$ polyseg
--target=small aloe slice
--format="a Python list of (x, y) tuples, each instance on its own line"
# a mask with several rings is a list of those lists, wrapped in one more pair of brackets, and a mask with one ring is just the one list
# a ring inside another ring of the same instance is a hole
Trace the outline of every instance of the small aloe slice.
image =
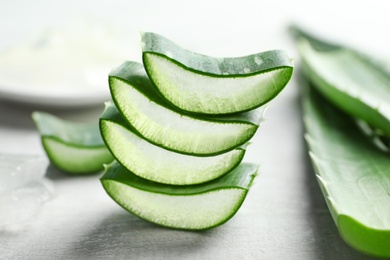
[(257, 172), (257, 165), (242, 163), (236, 169), (224, 176), (216, 180), (204, 184), (185, 186), (177, 186), (155, 183), (138, 177), (133, 173), (128, 171), (115, 161), (114, 163), (107, 167), (105, 174), (101, 179), (102, 184), (109, 196), (121, 206), (128, 211), (144, 219), (156, 224), (172, 228), (194, 230), (208, 229), (222, 224), (229, 220), (238, 210), (242, 204)]
[(293, 66), (285, 51), (275, 50), (237, 58), (216, 58), (195, 53), (184, 49), (158, 34), (148, 32), (142, 34), (143, 62), (149, 76), (165, 99), (178, 108), (185, 111), (206, 114), (226, 114), (247, 111), (265, 104), (276, 96), (285, 86), (291, 78), (293, 70)]
[(170, 150), (186, 154), (207, 155), (213, 155), (220, 154), (233, 149), (245, 143), (252, 138), (257, 130), (262, 118), (264, 111), (263, 107), (244, 113), (229, 116), (209, 117), (197, 117), (184, 115), (172, 109), (158, 94), (149, 79), (142, 65), (134, 62), (125, 62), (119, 67), (113, 70), (109, 76), (109, 82), (111, 94), (117, 108), (127, 121), (146, 139), (152, 143)]
[(332, 102), (340, 108), (354, 117), (359, 118), (365, 121), (374, 128), (378, 129), (380, 134), (390, 137), (390, 74), (380, 65), (376, 63), (371, 59), (351, 49), (319, 40), (297, 28), (293, 26), (292, 31), (296, 37), (297, 45), (303, 60), (303, 68), (306, 75), (323, 94)]
[(329, 104), (313, 90), (304, 99), (304, 120), (307, 131), (306, 139), (309, 145), (311, 158), (316, 170), (319, 183), (331, 213), (341, 235), (347, 243), (358, 250), (373, 255), (385, 257), (390, 257), (390, 162), (388, 154), (377, 148), (357, 127), (353, 120)]
[(75, 123), (63, 120), (47, 113), (39, 112), (34, 112), (32, 116), (41, 136), (42, 144), (52, 164), (61, 170), (70, 174), (82, 174), (93, 173), (104, 169), (103, 164), (111, 162), (113, 158), (103, 141), (100, 134), (98, 125), (94, 123), (93, 124)]
[(106, 103), (106, 108), (100, 120), (100, 127), (103, 138), (111, 152), (115, 157), (123, 166), (137, 175), (143, 178), (161, 183), (177, 185), (185, 185), (202, 183), (212, 180), (221, 176), (235, 168), (241, 161), (245, 153), (244, 147), (237, 148), (226, 153), (214, 156), (203, 157), (187, 155), (173, 152), (154, 145), (144, 139), (129, 125), (125, 121), (116, 108), (112, 103)]

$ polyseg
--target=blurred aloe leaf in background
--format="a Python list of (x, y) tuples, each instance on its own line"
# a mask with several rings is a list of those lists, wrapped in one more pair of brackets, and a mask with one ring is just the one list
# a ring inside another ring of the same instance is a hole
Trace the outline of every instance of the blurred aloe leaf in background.
[[(390, 160), (386, 145), (386, 141), (389, 136), (390, 122), (390, 75), (370, 58), (345, 47), (320, 41), (294, 26), (292, 29), (302, 61), (303, 76), (299, 82), (303, 89), (303, 115), (309, 152), (322, 191), (336, 225), (341, 235), (346, 242), (359, 251), (372, 255), (384, 257), (390, 257)], [(363, 122), (374, 130), (375, 135), (381, 137), (383, 149), (379, 149), (359, 126), (356, 121)]]

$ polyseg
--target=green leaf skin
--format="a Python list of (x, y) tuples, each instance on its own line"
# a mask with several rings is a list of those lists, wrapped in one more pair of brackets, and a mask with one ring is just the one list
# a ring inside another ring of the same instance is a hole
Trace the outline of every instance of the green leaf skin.
[(210, 156), (224, 153), (242, 145), (252, 138), (258, 128), (264, 114), (265, 108), (261, 107), (251, 111), (227, 116), (201, 116), (185, 115), (171, 108), (158, 94), (149, 79), (142, 65), (135, 62), (125, 62), (119, 67), (113, 70), (109, 76), (109, 82), (111, 94), (116, 107), (130, 125), (140, 134), (151, 143), (179, 153), (202, 156)]
[(110, 197), (126, 210), (139, 217), (156, 224), (177, 229), (198, 230), (209, 229), (215, 227), (224, 223), (234, 216), (241, 206), (254, 179), (257, 174), (258, 165), (243, 163), (231, 172), (216, 180), (202, 184), (185, 186), (166, 185), (153, 182), (143, 179), (122, 167), (119, 163), (115, 162), (108, 166), (104, 175), (101, 179), (102, 185)]
[(228, 114), (246, 111), (256, 108), (272, 100), (288, 84), (293, 72), (293, 66), (290, 59), (284, 51), (276, 50), (235, 58), (216, 58), (195, 53), (184, 49), (160, 35), (153, 33), (147, 32), (142, 34), (143, 62), (149, 76), (162, 96), (173, 106), (186, 112), (204, 114)]
[(352, 116), (363, 120), (373, 127), (378, 129), (380, 134), (390, 137), (390, 74), (371, 59), (351, 49), (338, 45), (328, 43), (315, 38), (296, 27), (292, 27), (292, 32), (294, 33), (299, 52), (302, 58), (303, 64), (303, 69), (305, 74), (319, 91), (338, 107)]
[(102, 136), (107, 146), (118, 162), (136, 175), (149, 180), (167, 184), (182, 185), (188, 185), (206, 182), (217, 178), (225, 174), (235, 168), (241, 161), (245, 153), (245, 147), (238, 148), (220, 155), (212, 156), (194, 156), (177, 153), (164, 149), (149, 142), (145, 139), (130, 125), (126, 122), (112, 103), (108, 102), (105, 110), (100, 119), (100, 127)]
[(106, 147), (104, 142), (101, 137), (98, 125), (94, 123), (92, 124), (75, 123), (63, 120), (47, 113), (39, 112), (34, 112), (32, 116), (40, 134), (43, 147), (49, 159), (54, 166), (66, 173), (73, 175), (78, 175), (94, 173), (104, 169), (103, 164), (110, 163), (114, 158)]
[(341, 235), (347, 243), (356, 249), (368, 254), (383, 257), (390, 257), (390, 161), (387, 153), (380, 150), (359, 130), (351, 118), (325, 101), (316, 91), (313, 89), (304, 96), (303, 107), (304, 120), (307, 132), (306, 139), (309, 146), (311, 158), (316, 171), (319, 183), (331, 213)]

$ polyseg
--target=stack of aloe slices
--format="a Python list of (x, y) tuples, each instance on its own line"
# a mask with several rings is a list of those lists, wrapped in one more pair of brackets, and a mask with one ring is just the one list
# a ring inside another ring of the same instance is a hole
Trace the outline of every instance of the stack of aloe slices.
[(112, 71), (109, 76), (109, 84), (113, 102), (106, 103), (106, 108), (100, 119), (100, 128), (103, 139), (116, 160), (107, 167), (101, 181), (106, 191), (117, 203), (130, 212), (148, 221), (171, 228), (197, 230), (212, 228), (225, 222), (235, 214), (243, 202), (257, 172), (259, 166), (248, 163), (241, 163), (245, 153), (246, 145), (256, 132), (263, 117), (264, 105), (273, 98), (285, 87), (292, 75), (293, 67), (285, 52), (281, 51), (271, 51), (238, 58), (214, 58), (194, 53), (183, 49), (162, 36), (152, 33), (144, 33), (142, 37), (143, 53), (143, 65), (135, 62), (128, 61)]
[[(348, 244), (360, 251), (373, 255), (383, 257), (390, 257), (390, 160), (388, 150), (388, 142), (383, 142), (390, 137), (390, 74), (374, 61), (368, 57), (346, 47), (328, 43), (315, 38), (298, 28), (292, 28), (302, 60), (304, 73), (311, 87), (303, 99), (303, 114), (307, 133), (306, 137), (312, 161), (316, 171), (319, 183), (331, 213), (341, 235)], [(367, 126), (371, 131), (360, 130), (361, 125)], [(367, 136), (367, 132), (371, 132), (371, 136)]]

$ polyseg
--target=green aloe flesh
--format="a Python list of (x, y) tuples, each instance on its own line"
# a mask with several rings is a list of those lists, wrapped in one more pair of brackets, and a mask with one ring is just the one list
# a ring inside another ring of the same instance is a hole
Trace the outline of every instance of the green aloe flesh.
[(104, 169), (103, 164), (112, 162), (113, 158), (103, 141), (99, 131), (99, 126), (95, 123), (88, 124), (84, 123), (77, 123), (66, 121), (44, 112), (34, 112), (32, 115), (41, 137), (43, 147), (52, 164), (62, 171), (71, 174), (85, 174), (97, 172)]
[(315, 38), (294, 26), (292, 30), (295, 36), (298, 49), (303, 61), (303, 68), (306, 75), (314, 85), (320, 91), (332, 102), (337, 106), (354, 117), (359, 118), (367, 122), (371, 127), (375, 128), (378, 134), (390, 137), (390, 73), (373, 60), (364, 55), (346, 47), (328, 43)]
[(305, 124), (307, 133), (306, 138), (309, 146), (311, 158), (316, 171), (319, 183), (331, 213), (341, 235), (347, 243), (358, 250), (375, 256), (390, 257), (390, 162), (388, 154), (377, 148), (357, 127), (351, 118), (329, 104), (313, 89), (310, 93), (304, 97), (303, 110)]
[(159, 95), (150, 81), (142, 65), (138, 63), (128, 61), (112, 71), (109, 76), (109, 82), (111, 94), (114, 102), (119, 111), (133, 128), (146, 139), (150, 142), (154, 144), (179, 153), (202, 155), (206, 156), (220, 154), (231, 150), (244, 144), (253, 137), (257, 130), (262, 119), (265, 108), (261, 107), (247, 112), (228, 116), (196, 116), (185, 115), (172, 109)]
[(143, 178), (161, 183), (177, 185), (186, 185), (202, 183), (212, 180), (221, 176), (235, 168), (241, 161), (245, 153), (244, 146), (219, 155), (213, 156), (203, 157), (181, 154), (170, 151), (150, 143), (141, 136), (129, 125), (126, 122), (112, 103), (106, 103), (106, 108), (100, 120), (100, 127), (103, 138), (107, 146), (115, 157), (123, 166), (137, 175)]
[(293, 70), (292, 62), (284, 51), (276, 50), (259, 53), (243, 57), (231, 58), (216, 58), (195, 53), (184, 49), (164, 37), (154, 33), (147, 32), (142, 34), (143, 62), (149, 76), (165, 99), (172, 105), (184, 111), (203, 114), (227, 114), (247, 111), (263, 105), (275, 97), (286, 85), (292, 76)]
[(156, 224), (177, 229), (197, 230), (208, 229), (222, 224), (229, 220), (240, 208), (257, 173), (257, 166), (252, 164), (242, 163), (236, 169), (220, 178), (210, 182), (202, 184), (186, 186), (178, 186), (155, 183), (138, 177), (124, 168), (119, 163), (115, 162), (108, 166), (104, 175), (101, 179), (102, 185), (110, 197), (126, 210), (139, 217)]

